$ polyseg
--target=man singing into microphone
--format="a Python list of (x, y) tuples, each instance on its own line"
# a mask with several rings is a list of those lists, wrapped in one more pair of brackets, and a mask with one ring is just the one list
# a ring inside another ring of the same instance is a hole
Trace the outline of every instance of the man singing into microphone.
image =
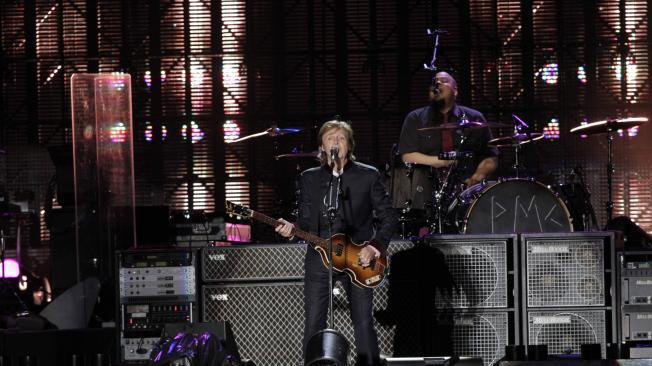
[[(387, 245), (397, 225), (397, 217), (377, 169), (355, 161), (353, 131), (348, 123), (336, 120), (325, 122), (318, 133), (321, 167), (306, 170), (300, 176), (299, 213), (297, 223), (299, 228), (325, 238), (329, 238), (329, 207), (335, 212), (332, 233), (346, 233), (356, 244), (370, 240), (370, 244), (361, 250), (359, 260), (362, 266), (369, 266), (373, 259), (385, 254)], [(379, 347), (372, 316), (373, 294), (372, 289), (353, 286), (348, 276), (337, 273), (334, 279), (340, 281), (347, 293), (353, 322), (358, 365), (379, 365)], [(305, 312), (304, 347), (312, 335), (326, 327), (329, 292), (328, 271), (316, 250), (308, 249), (305, 260), (304, 308)], [(284, 225), (277, 226), (276, 231), (283, 236), (289, 238), (293, 236), (294, 225), (280, 218)], [(372, 223), (374, 216), (379, 220), (376, 228)]]
[(438, 155), (443, 152), (447, 152), (457, 149), (472, 153), (473, 157), (468, 161), (462, 161), (464, 166), (458, 166), (463, 181), (468, 186), (478, 183), (495, 171), (498, 161), (497, 157), (498, 153), (497, 148), (488, 146), (487, 142), (492, 138), (491, 131), (487, 128), (457, 128), (420, 131), (421, 128), (438, 126), (445, 123), (459, 125), (462, 120), (473, 122), (486, 122), (484, 116), (479, 111), (457, 104), (456, 99), (458, 92), (456, 80), (446, 72), (438, 72), (432, 80), (429, 92), (430, 105), (414, 110), (407, 115), (403, 124), (399, 141), (399, 152), (404, 162), (439, 168), (450, 166), (455, 160), (439, 160)]

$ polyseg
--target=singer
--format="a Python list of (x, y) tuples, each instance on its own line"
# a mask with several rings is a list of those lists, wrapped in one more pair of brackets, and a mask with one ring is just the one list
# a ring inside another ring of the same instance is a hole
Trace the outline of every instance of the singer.
[(458, 93), (457, 82), (449, 73), (441, 71), (433, 77), (429, 92), (430, 105), (414, 110), (407, 115), (403, 124), (399, 141), (399, 151), (404, 162), (416, 163), (422, 166), (431, 166), (435, 168), (441, 168), (449, 166), (455, 162), (454, 160), (443, 160), (438, 158), (439, 153), (452, 151), (462, 146), (462, 150), (473, 152), (474, 158), (468, 163), (458, 167), (462, 179), (467, 186), (473, 185), (482, 181), (496, 170), (498, 163), (498, 150), (494, 147), (490, 147), (487, 143), (492, 137), (491, 131), (487, 128), (469, 129), (464, 132), (464, 141), (462, 145), (462, 129), (445, 129), (425, 131), (418, 131), (422, 128), (436, 126), (442, 124), (459, 124), (463, 118), (473, 122), (486, 122), (484, 116), (477, 110), (457, 104), (456, 99)]
[[(300, 179), (299, 213), (297, 223), (298, 227), (324, 238), (329, 237), (328, 208), (334, 208), (335, 214), (333, 233), (346, 233), (357, 243), (375, 238), (374, 243), (361, 250), (359, 259), (362, 266), (368, 266), (373, 259), (383, 254), (397, 226), (397, 216), (377, 169), (355, 161), (353, 131), (347, 122), (333, 120), (324, 123), (319, 132), (321, 167), (309, 169), (303, 172)], [(378, 342), (372, 315), (373, 289), (352, 286), (348, 276), (336, 274), (334, 280), (340, 281), (346, 292), (349, 301), (354, 328), (355, 342), (357, 353), (357, 365), (380, 365)], [(314, 250), (308, 249), (305, 259), (305, 278), (304, 295), (305, 305), (304, 352), (307, 340), (315, 333), (326, 328), (329, 288), (328, 270), (322, 263), (319, 254)], [(277, 227), (276, 231), (282, 236), (291, 238), (294, 225), (280, 218), (284, 224)], [(375, 228), (372, 222), (375, 215), (379, 222)]]

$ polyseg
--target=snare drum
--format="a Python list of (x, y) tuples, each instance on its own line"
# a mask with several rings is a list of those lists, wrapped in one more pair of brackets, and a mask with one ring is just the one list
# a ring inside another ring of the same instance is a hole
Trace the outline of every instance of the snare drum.
[(463, 191), (450, 209), (459, 230), (464, 233), (483, 234), (547, 232), (570, 232), (574, 230), (568, 209), (562, 200), (553, 192), (542, 184), (535, 181), (524, 179), (509, 179), (505, 180), (477, 184)]

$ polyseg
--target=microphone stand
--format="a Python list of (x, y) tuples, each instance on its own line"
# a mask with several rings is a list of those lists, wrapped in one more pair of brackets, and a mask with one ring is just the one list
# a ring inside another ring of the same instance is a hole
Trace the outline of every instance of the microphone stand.
[(429, 64), (424, 63), (423, 65), (424, 69), (433, 72), (437, 71), (436, 60), (437, 62), (437, 54), (439, 46), (439, 41), (440, 35), (444, 35), (448, 34), (448, 31), (441, 29), (436, 29), (432, 30), (427, 28), (427, 36), (433, 38), (433, 54), (432, 59)]
[[(332, 255), (333, 245), (332, 240), (334, 222), (337, 217), (338, 211), (338, 206), (339, 192), (335, 192), (335, 202), (333, 205), (333, 182), (334, 176), (332, 170), (329, 185), (329, 205), (327, 210), (328, 220), (329, 239), (328, 242), (328, 259), (329, 265), (328, 269), (329, 273), (329, 317), (327, 327), (329, 329), (334, 329), (334, 319), (333, 312), (334, 308), (333, 303), (334, 302), (333, 295), (333, 260)], [(333, 167), (337, 166), (334, 162)]]
[[(329, 364), (340, 366), (346, 365), (349, 351), (349, 347), (348, 342), (345, 337), (334, 329), (333, 283), (333, 256), (332, 252), (333, 244), (333, 237), (332, 233), (335, 220), (338, 216), (340, 192), (341, 176), (339, 177), (337, 191), (333, 195), (333, 184), (334, 176), (331, 170), (331, 175), (328, 189), (329, 199), (327, 213), (329, 237), (327, 247), (328, 252), (329, 292), (329, 308), (330, 316), (328, 320), (327, 328), (312, 335), (307, 344), (304, 365), (310, 365), (323, 364), (322, 361), (329, 361)], [(337, 165), (332, 165), (332, 167), (337, 167)], [(335, 197), (335, 203), (332, 202)]]

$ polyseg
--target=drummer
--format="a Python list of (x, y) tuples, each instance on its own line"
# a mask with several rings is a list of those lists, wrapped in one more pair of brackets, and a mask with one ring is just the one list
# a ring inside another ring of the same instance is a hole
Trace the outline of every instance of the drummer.
[[(480, 182), (496, 170), (498, 163), (498, 150), (488, 145), (488, 141), (493, 137), (488, 127), (474, 128), (470, 127), (460, 128), (437, 129), (426, 131), (418, 131), (422, 128), (437, 126), (443, 124), (453, 124), (458, 125), (465, 120), (471, 122), (486, 122), (485, 118), (478, 110), (456, 104), (456, 98), (458, 93), (457, 82), (449, 73), (441, 71), (437, 73), (433, 79), (429, 91), (430, 105), (411, 111), (405, 118), (401, 132), (398, 149), (404, 162), (431, 166), (435, 168), (443, 168), (452, 165), (456, 160), (441, 160), (438, 154), (455, 150), (472, 153), (472, 158), (458, 161), (460, 182), (464, 182), (467, 187)], [(464, 140), (462, 145), (462, 136)]]

